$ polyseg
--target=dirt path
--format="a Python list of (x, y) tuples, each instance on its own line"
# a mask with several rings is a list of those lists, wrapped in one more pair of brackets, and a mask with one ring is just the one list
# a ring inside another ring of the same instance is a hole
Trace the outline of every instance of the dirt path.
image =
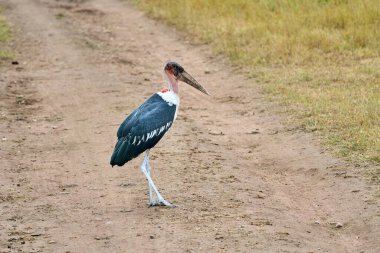
[[(225, 64), (222, 58), (213, 56), (206, 46), (192, 45), (169, 29), (148, 19), (125, 3), (114, 0), (27, 0), (0, 0), (15, 31), (15, 46), (20, 64), (12, 66), (2, 64), (0, 80), (0, 165), (2, 175), (0, 179), (0, 252), (380, 252), (379, 200), (375, 196), (375, 186), (369, 184), (363, 176), (363, 168), (353, 166), (334, 158), (322, 149), (313, 136), (285, 128), (275, 114), (276, 108), (265, 102), (257, 89), (236, 70)], [(176, 59), (212, 93), (211, 99), (183, 85), (179, 117), (171, 131), (152, 152), (153, 177), (165, 198), (178, 205), (176, 209), (158, 208), (147, 208), (147, 181), (139, 170), (140, 157), (121, 169), (111, 169), (108, 163), (113, 148), (117, 128), (127, 114), (154, 92), (162, 88), (162, 66), (167, 59)]]

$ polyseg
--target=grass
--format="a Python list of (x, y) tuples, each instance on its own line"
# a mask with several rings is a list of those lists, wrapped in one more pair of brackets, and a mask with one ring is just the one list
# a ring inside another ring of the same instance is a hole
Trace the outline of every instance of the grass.
[(14, 56), (13, 53), (5, 49), (2, 49), (5, 42), (9, 40), (11, 35), (11, 32), (9, 26), (8, 26), (4, 17), (2, 14), (2, 11), (0, 6), (0, 60), (5, 59), (13, 59)]
[[(340, 61), (341, 57), (372, 57), (377, 56), (380, 49), (380, 2), (376, 0), (312, 0), (308, 1), (298, 0), (194, 0), (187, 1), (163, 0), (158, 1), (140, 0), (135, 3), (153, 17), (163, 19), (169, 23), (186, 30), (214, 46), (218, 52), (226, 54), (232, 59), (245, 64), (270, 63), (282, 64), (289, 63), (309, 64), (324, 58), (328, 58), (332, 61)], [(335, 58), (338, 54), (340, 58)]]
[(251, 77), (261, 84), (264, 90), (287, 108), (294, 123), (309, 131), (316, 131), (341, 155), (354, 160), (371, 161), (380, 164), (380, 1), (375, 0), (237, 0), (133, 0), (134, 4), (152, 17), (163, 21), (189, 33), (194, 37), (212, 46), (217, 53), (221, 53), (229, 57), (233, 63), (241, 65), (248, 69)]

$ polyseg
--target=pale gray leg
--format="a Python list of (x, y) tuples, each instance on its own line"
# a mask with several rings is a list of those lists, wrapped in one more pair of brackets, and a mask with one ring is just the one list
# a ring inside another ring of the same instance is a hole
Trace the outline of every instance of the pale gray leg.
[[(160, 205), (164, 205), (170, 207), (176, 207), (164, 199), (157, 189), (150, 176), (150, 172), (149, 175), (147, 170), (148, 166), (149, 168), (148, 159), (144, 158), (144, 161), (141, 166), (141, 171), (143, 172), (147, 179), (151, 188), (153, 188), (154, 192), (156, 193), (157, 199), (155, 202), (151, 202), (150, 205), (153, 206)], [(148, 152), (146, 155), (147, 158), (148, 154)]]
[[(148, 175), (150, 176), (152, 174), (150, 174), (149, 157), (149, 150), (147, 150), (145, 156), (144, 155), (144, 159), (143, 163), (145, 163), (145, 167)], [(149, 205), (152, 205), (153, 204), (152, 195), (152, 188), (150, 183), (148, 181), (148, 185), (149, 191), (148, 189), (149, 199)]]

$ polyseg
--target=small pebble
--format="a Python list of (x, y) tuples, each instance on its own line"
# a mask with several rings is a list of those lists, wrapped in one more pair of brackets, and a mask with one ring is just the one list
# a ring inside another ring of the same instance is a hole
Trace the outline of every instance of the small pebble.
[(262, 199), (263, 199), (267, 196), (263, 193), (259, 192), (258, 194), (257, 192), (257, 198)]
[(343, 224), (339, 222), (331, 222), (328, 224), (335, 226), (335, 228), (339, 228), (343, 227)]

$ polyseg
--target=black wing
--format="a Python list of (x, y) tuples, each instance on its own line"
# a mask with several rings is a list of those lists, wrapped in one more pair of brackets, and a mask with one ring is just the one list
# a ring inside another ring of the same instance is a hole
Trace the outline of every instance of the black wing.
[(176, 110), (176, 105), (169, 104), (158, 95), (154, 94), (126, 118), (119, 128), (117, 133), (118, 141), (113, 152), (110, 163), (112, 166), (116, 165), (121, 166), (123, 165), (145, 151), (155, 146), (168, 130), (171, 126), (173, 122)]

